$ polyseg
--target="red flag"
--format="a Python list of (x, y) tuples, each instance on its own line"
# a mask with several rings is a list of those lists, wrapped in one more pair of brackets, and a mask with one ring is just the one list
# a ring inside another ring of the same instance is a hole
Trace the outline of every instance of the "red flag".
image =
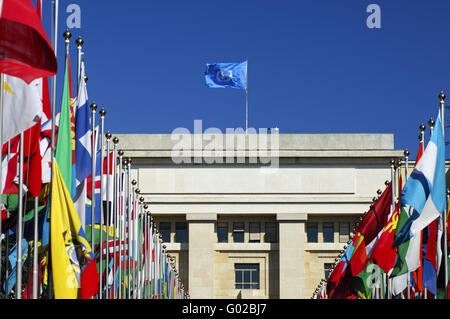
[(30, 83), (35, 79), (43, 77), (50, 77), (56, 74), (57, 70), (57, 61), (52, 47), (42, 25), (39, 15), (30, 0), (3, 0), (0, 5), (0, 72), (23, 79), (25, 82)]
[(24, 174), (24, 182), (27, 186), (29, 191), (33, 196), (38, 197), (41, 195), (42, 183), (42, 157), (40, 151), (40, 142), (41, 122), (39, 121), (35, 126), (28, 130), (24, 134), (24, 166), (23, 170)]
[(379, 233), (384, 227), (388, 221), (392, 203), (392, 181), (377, 201), (373, 204), (368, 212), (364, 216), (360, 222), (355, 229), (355, 233), (360, 233), (364, 236), (366, 245), (368, 245), (376, 238)]
[(87, 264), (81, 273), (81, 287), (80, 291), (81, 299), (89, 299), (98, 293), (99, 287), (99, 277), (96, 264), (94, 260), (87, 260)]
[(355, 246), (353, 254), (349, 262), (349, 264), (353, 278), (359, 275), (365, 268), (368, 262), (368, 258), (366, 252), (366, 247), (364, 237), (362, 234), (358, 234), (354, 237), (353, 241), (353, 245)]
[(371, 261), (375, 263), (387, 273), (392, 270), (395, 264), (396, 257), (397, 253), (397, 246), (393, 250), (392, 247), (398, 222), (399, 213), (398, 206), (388, 223), (383, 229), (371, 255)]

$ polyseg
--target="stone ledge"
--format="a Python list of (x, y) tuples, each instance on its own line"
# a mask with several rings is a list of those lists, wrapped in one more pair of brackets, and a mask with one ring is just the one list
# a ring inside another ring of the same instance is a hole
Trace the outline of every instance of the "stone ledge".
[(279, 250), (279, 244), (277, 243), (216, 243), (214, 246), (214, 250), (219, 251), (275, 251)]
[(304, 213), (278, 213), (277, 216), (277, 220), (280, 221), (306, 221), (308, 218), (308, 214)]
[(186, 215), (186, 219), (188, 222), (193, 221), (217, 221), (217, 213), (187, 213)]

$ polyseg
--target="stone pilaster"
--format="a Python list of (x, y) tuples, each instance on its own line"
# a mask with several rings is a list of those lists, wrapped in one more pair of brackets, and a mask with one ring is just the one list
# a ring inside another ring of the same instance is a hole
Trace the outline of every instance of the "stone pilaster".
[(214, 245), (216, 241), (214, 234), (214, 228), (217, 218), (217, 214), (205, 213), (193, 213), (191, 214), (187, 214), (187, 220), (189, 224), (189, 294), (192, 299), (210, 299), (214, 298)]
[(280, 299), (301, 299), (305, 298), (304, 290), (305, 284), (305, 225), (307, 218), (307, 214), (289, 214), (277, 214), (277, 219), (279, 223), (279, 285)]

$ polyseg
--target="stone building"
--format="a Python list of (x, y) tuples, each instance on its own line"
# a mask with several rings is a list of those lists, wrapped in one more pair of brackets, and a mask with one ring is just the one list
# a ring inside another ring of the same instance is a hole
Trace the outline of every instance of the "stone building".
[(337, 255), (349, 239), (356, 223), (363, 213), (367, 211), (378, 189), (385, 190), (385, 181), (391, 179), (390, 160), (403, 158), (403, 150), (394, 150), (394, 136), (390, 134), (299, 134), (247, 135), (243, 134), (209, 135), (132, 135), (116, 135), (120, 140), (119, 146), (125, 153), (125, 158), (132, 158), (133, 174), (164, 239), (169, 253), (175, 257), (181, 279), (193, 299), (232, 298), (310, 298), (321, 279), (325, 278)]

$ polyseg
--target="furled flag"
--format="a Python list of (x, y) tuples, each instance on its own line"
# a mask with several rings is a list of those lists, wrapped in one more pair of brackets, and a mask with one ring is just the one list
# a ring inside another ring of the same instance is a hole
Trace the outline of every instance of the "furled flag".
[(98, 274), (92, 251), (81, 225), (79, 218), (74, 206), (72, 199), (60, 172), (58, 163), (54, 161), (54, 179), (52, 185), (51, 212), (51, 257), (53, 276), (54, 290), (56, 299), (66, 299), (91, 298), (98, 290)]
[(40, 90), (42, 82), (42, 79), (38, 79), (28, 84), (19, 78), (11, 76), (6, 76), (3, 85), (4, 89), (3, 98), (3, 106), (4, 110), (3, 119), (3, 138), (2, 145), (21, 133), (37, 124), (40, 120), (43, 114), (43, 108)]
[(247, 61), (240, 63), (223, 63), (207, 64), (206, 67), (205, 77), (207, 86), (211, 88), (233, 88), (245, 90), (247, 89)]
[(0, 73), (18, 77), (29, 83), (38, 78), (46, 77), (50, 77), (56, 74), (57, 70), (57, 61), (52, 47), (42, 25), (41, 20), (35, 8), (30, 0), (2, 0), (0, 3)]
[(406, 256), (408, 271), (414, 271), (420, 266), (420, 234), (422, 230), (445, 211), (446, 203), (445, 150), (445, 143), (443, 135), (443, 130), (439, 113), (433, 133), (429, 143), (423, 155), (404, 187), (401, 196), (401, 202), (402, 208), (407, 212), (409, 217), (395, 237), (394, 246), (398, 246), (410, 241)]
[[(8, 288), (7, 295), (9, 295), (10, 294), (12, 289), (15, 288), (16, 284), (17, 270), (16, 268), (17, 264), (17, 245), (15, 245), (12, 249), (9, 255), (9, 261), (11, 266), (11, 270), (9, 274), (7, 282), (8, 284)], [(28, 242), (24, 239), (22, 239), (22, 267), (28, 257)], [(3, 287), (4, 290), (6, 287), (6, 282), (5, 280)]]

